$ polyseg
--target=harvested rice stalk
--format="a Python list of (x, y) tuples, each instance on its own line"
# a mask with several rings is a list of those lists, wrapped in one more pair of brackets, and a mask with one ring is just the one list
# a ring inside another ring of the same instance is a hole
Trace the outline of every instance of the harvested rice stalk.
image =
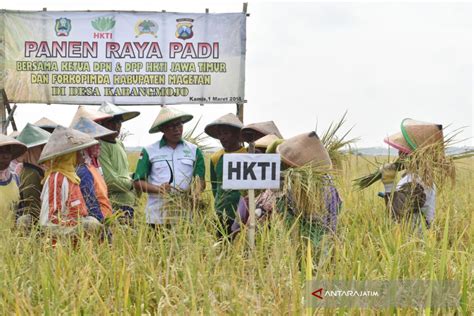
[(359, 139), (357, 138), (347, 139), (347, 137), (352, 130), (353, 126), (341, 136), (337, 136), (337, 133), (341, 131), (346, 122), (347, 110), (343, 115), (339, 121), (331, 123), (326, 131), (322, 134), (321, 141), (324, 146), (328, 152), (332, 162), (335, 169), (341, 169), (343, 160), (346, 158), (346, 154), (342, 152), (342, 148), (349, 147)]
[(210, 150), (208, 149), (213, 148), (206, 143), (208, 136), (203, 132), (200, 133), (196, 135), (194, 135), (196, 131), (198, 125), (199, 125), (201, 118), (199, 118), (199, 119), (191, 130), (186, 131), (183, 136), (183, 140), (184, 139), (189, 142), (196, 145), (203, 151)]
[(331, 175), (326, 171), (319, 170), (313, 166), (309, 165), (303, 167), (291, 168), (282, 172), (283, 178), (283, 191), (290, 195), (288, 199), (292, 201), (292, 206), (295, 216), (301, 216), (306, 219), (310, 219), (321, 220), (326, 213), (324, 194), (324, 188), (330, 180)]
[[(439, 150), (437, 151), (433, 151), (428, 148), (425, 150), (420, 150), (412, 154), (410, 159), (397, 159), (394, 163), (396, 166), (398, 171), (405, 170), (418, 174), (424, 183), (428, 185), (434, 183), (441, 188), (447, 179), (455, 180), (455, 172), (454, 161), (467, 158), (474, 156), (474, 151), (468, 151), (464, 153), (445, 156), (444, 154), (441, 155)], [(353, 180), (355, 188), (358, 190), (362, 190), (379, 181), (382, 176), (381, 171), (378, 169), (370, 174)]]

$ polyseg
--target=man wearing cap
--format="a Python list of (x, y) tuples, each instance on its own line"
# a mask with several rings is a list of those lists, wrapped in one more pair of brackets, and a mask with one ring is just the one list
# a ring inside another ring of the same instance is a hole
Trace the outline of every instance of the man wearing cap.
[(113, 116), (100, 122), (101, 125), (110, 130), (117, 132), (117, 134), (106, 136), (100, 140), (101, 150), (99, 159), (103, 172), (105, 181), (107, 185), (110, 199), (114, 210), (123, 212), (128, 221), (133, 221), (135, 200), (136, 196), (134, 189), (133, 181), (129, 174), (129, 168), (128, 157), (123, 144), (116, 136), (120, 133), (122, 122), (127, 121), (139, 115), (138, 111), (128, 111), (108, 102), (104, 102), (98, 111), (102, 112)]
[(32, 124), (28, 123), (19, 135), (17, 139), (26, 145), (28, 149), (24, 156), (23, 167), (20, 177), (20, 193), (21, 199), (17, 214), (17, 226), (21, 228), (29, 228), (38, 221), (41, 208), (41, 192), (43, 187), (42, 182), (44, 175), (44, 170), (42, 165), (38, 161), (41, 154), (42, 150), (49, 139), (50, 133)]
[(8, 136), (0, 135), (0, 213), (2, 217), (8, 216), (8, 212), (15, 210), (19, 201), (20, 196), (19, 193), (19, 181), (18, 176), (12, 173), (9, 168), (10, 162), (14, 159), (20, 156), (26, 152), (27, 148), (24, 144)]
[[(399, 151), (399, 163), (384, 164), (380, 169), (385, 190), (384, 197), (388, 210), (395, 220), (399, 221), (405, 218), (411, 218), (414, 229), (417, 225), (420, 229), (422, 220), (429, 229), (434, 219), (436, 200), (436, 187), (434, 181), (437, 176), (436, 172), (444, 172), (443, 168), (450, 168), (450, 163), (444, 159), (444, 145), (442, 125), (418, 121), (407, 118), (401, 122), (401, 131), (385, 138), (384, 142)], [(400, 180), (395, 184), (396, 173), (402, 169), (406, 169)]]
[(175, 214), (167, 208), (163, 195), (188, 192), (191, 187), (193, 177), (197, 177), (199, 181), (197, 190), (194, 194), (201, 192), (205, 187), (205, 164), (202, 152), (196, 145), (182, 139), (183, 129), (183, 124), (191, 120), (193, 116), (173, 108), (164, 106), (150, 129), (149, 133), (163, 132), (163, 136), (160, 140), (144, 148), (141, 153), (134, 175), (136, 189), (148, 193), (148, 199), (145, 211), (146, 215), (146, 222), (153, 227), (157, 225), (173, 223), (182, 214)]
[[(215, 201), (214, 205), (218, 218), (223, 229), (226, 234), (231, 234), (233, 221), (236, 217), (236, 212), (239, 201), (241, 197), (240, 191), (236, 190), (225, 190), (222, 188), (223, 170), (223, 155), (229, 153), (246, 153), (247, 149), (242, 146), (240, 132), (243, 125), (236, 115), (229, 113), (209, 124), (205, 127), (205, 131), (209, 136), (218, 139), (224, 148), (216, 152), (211, 157), (210, 170), (212, 189)], [(223, 236), (222, 232), (218, 229), (218, 237)]]

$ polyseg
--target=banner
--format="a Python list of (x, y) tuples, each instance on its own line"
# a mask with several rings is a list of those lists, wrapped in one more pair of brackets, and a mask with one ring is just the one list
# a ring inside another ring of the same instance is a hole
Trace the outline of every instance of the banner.
[(223, 180), (222, 189), (233, 189), (237, 190), (244, 189), (280, 189), (280, 154), (225, 154), (223, 157)]
[(46, 11), (36, 12), (3, 10), (0, 14), (0, 86), (5, 89), (10, 102), (35, 103), (99, 104), (106, 100), (120, 105), (204, 103), (240, 103), (244, 100), (246, 34), (246, 13), (212, 14), (141, 12), (72, 12)]

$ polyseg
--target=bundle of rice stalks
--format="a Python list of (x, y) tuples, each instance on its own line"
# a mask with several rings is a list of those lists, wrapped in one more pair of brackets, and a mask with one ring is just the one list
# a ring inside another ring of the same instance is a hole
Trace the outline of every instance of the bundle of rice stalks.
[(340, 120), (336, 122), (332, 122), (326, 131), (322, 134), (321, 141), (328, 152), (332, 162), (335, 169), (341, 169), (343, 160), (348, 156), (341, 150), (345, 148), (350, 149), (351, 145), (356, 142), (358, 138), (347, 139), (348, 135), (352, 130), (353, 126), (348, 130), (341, 136), (337, 136), (337, 133), (341, 131), (346, 122), (347, 110), (343, 115)]
[(286, 198), (289, 205), (288, 206), (294, 214), (293, 215), (307, 219), (311, 219), (321, 221), (326, 212), (324, 196), (326, 185), (330, 183), (331, 176), (327, 170), (319, 170), (313, 166), (309, 165), (301, 167), (288, 169), (282, 172), (283, 178), (283, 192), (286, 192)]
[(199, 189), (199, 180), (194, 178), (189, 190), (184, 191), (176, 188), (172, 188), (171, 191), (163, 196), (164, 200), (164, 210), (166, 210), (166, 219), (168, 223), (172, 224), (184, 219), (189, 219), (198, 213), (209, 208), (208, 200), (204, 198)]
[[(445, 154), (447, 148), (451, 147), (454, 143), (454, 137), (460, 133), (457, 131), (450, 136), (446, 137), (442, 143), (436, 143), (431, 145), (418, 148), (409, 155), (401, 155), (394, 163), (398, 171), (405, 170), (409, 173), (416, 174), (425, 185), (430, 186), (434, 184), (440, 189), (445, 185), (447, 180), (454, 182), (456, 173), (454, 161), (474, 156), (474, 151), (467, 151), (463, 153), (450, 155)], [(380, 168), (370, 174), (353, 180), (355, 189), (362, 190), (370, 186), (381, 179), (382, 176)]]

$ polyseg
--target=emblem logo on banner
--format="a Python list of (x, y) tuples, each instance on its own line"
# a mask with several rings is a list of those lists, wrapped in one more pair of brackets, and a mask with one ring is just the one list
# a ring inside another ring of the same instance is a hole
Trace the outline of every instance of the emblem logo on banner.
[(62, 18), (56, 19), (55, 28), (56, 36), (69, 36), (69, 34), (72, 28), (71, 20), (70, 19), (61, 17)]
[(94, 29), (100, 32), (106, 32), (111, 30), (115, 25), (115, 19), (112, 17), (101, 17), (91, 21), (91, 25), (92, 25)]
[(98, 39), (112, 39), (113, 35), (113, 33), (108, 31), (113, 29), (116, 23), (114, 17), (99, 17), (92, 21), (91, 20), (91, 24), (95, 30), (99, 31), (98, 32), (94, 32), (93, 37), (93, 38)]
[(178, 22), (177, 25), (176, 33), (175, 34), (177, 38), (185, 40), (192, 38), (194, 34), (192, 29), (194, 20), (189, 18), (180, 18), (182, 19), (177, 19), (176, 22)]
[(138, 37), (145, 34), (149, 34), (155, 37), (156, 39), (158, 30), (158, 25), (155, 21), (151, 20), (138, 20), (138, 21), (135, 26), (135, 29), (136, 37)]

